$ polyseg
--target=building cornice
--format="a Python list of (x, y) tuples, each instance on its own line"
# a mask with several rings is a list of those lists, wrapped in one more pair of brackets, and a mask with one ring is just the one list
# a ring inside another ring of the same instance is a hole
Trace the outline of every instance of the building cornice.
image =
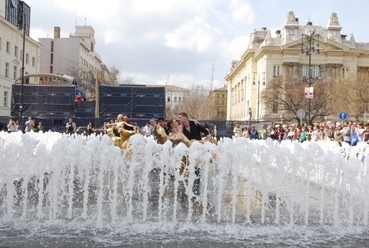
[(230, 69), (229, 73), (226, 75), (225, 79), (228, 83), (229, 79), (229, 78), (233, 77), (240, 69), (242, 69), (247, 61), (254, 56), (255, 50), (256, 49), (247, 49), (242, 55), (240, 60), (235, 67)]
[[(15, 35), (16, 34), (22, 36), (23, 36), (23, 31), (19, 29), (11, 23), (4, 18), (5, 17), (0, 16), (0, 21), (4, 23), (8, 28), (13, 30)], [(25, 35), (27, 41), (40, 48), (44, 47), (38, 42), (30, 37), (31, 36)]]

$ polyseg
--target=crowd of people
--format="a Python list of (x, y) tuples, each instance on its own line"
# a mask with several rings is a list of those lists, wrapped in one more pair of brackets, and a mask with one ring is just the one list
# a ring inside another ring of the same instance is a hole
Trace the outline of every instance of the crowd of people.
[(24, 124), (24, 130), (22, 127), (19, 121), (20, 120), (15, 120), (15, 121), (11, 118), (8, 123), (6, 127), (6, 130), (9, 132), (16, 132), (21, 131), (28, 132), (32, 131), (37, 132), (44, 132), (45, 130), (45, 128), (42, 122), (41, 121), (37, 124), (35, 120), (31, 117), (28, 117), (27, 121)]
[[(130, 136), (137, 133), (140, 133), (147, 137), (154, 137), (159, 144), (164, 144), (168, 139), (172, 142), (174, 146), (180, 143), (184, 143), (188, 147), (195, 141), (209, 141), (216, 144), (220, 137), (216, 126), (211, 129), (205, 124), (204, 126), (194, 119), (189, 119), (187, 113), (183, 112), (178, 114), (178, 119), (173, 119), (166, 121), (162, 116), (157, 119), (152, 119), (141, 128), (134, 123), (130, 123), (130, 116), (119, 114), (116, 120), (112, 120), (104, 123), (104, 128), (103, 132), (112, 137), (114, 144), (122, 148), (126, 147), (127, 142)], [(269, 126), (260, 125), (257, 129), (255, 125), (249, 127), (240, 125), (240, 123), (234, 123), (233, 136), (237, 138), (242, 137), (254, 140), (258, 139), (263, 140), (269, 138), (280, 141), (287, 140), (303, 142), (308, 141), (331, 140), (338, 142), (340, 145), (345, 142), (351, 145), (355, 145), (361, 141), (369, 143), (369, 120), (365, 122), (355, 122), (351, 121), (335, 122), (329, 121), (310, 125), (304, 124), (305, 125), (277, 123)], [(19, 131), (28, 132), (32, 131), (37, 132), (44, 132), (45, 128), (40, 120), (37, 125), (34, 118), (29, 117), (22, 128), (18, 120), (10, 119), (6, 127), (8, 132), (15, 132)], [(65, 133), (70, 134), (76, 133), (77, 127), (72, 118), (69, 119), (65, 127)], [(89, 135), (95, 133), (95, 129), (90, 121), (84, 134)]]
[(342, 141), (355, 146), (358, 142), (363, 141), (369, 143), (369, 120), (366, 122), (354, 122), (350, 121), (334, 122), (329, 121), (320, 123), (315, 123), (312, 125), (301, 125), (293, 124), (289, 125), (285, 124), (278, 124), (266, 127), (262, 125), (257, 131), (254, 125), (251, 128), (245, 127), (242, 130), (238, 122), (236, 123), (233, 131), (234, 137), (243, 137), (251, 139), (261, 139), (261, 140), (269, 138), (280, 141), (285, 140), (290, 140), (302, 142), (309, 141), (330, 140), (335, 141), (342, 145)]

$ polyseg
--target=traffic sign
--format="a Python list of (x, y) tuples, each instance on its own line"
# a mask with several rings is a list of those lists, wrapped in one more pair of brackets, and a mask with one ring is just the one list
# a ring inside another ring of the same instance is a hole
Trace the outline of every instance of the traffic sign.
[(303, 109), (299, 109), (297, 112), (297, 116), (301, 119), (303, 119), (305, 117), (306, 113)]
[(340, 112), (338, 115), (339, 119), (342, 120), (346, 120), (348, 118), (348, 114), (345, 112)]

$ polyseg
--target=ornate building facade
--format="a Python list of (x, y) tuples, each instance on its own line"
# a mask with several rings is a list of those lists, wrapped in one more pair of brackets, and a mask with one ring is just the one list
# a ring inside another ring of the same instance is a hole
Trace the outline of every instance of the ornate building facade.
[[(251, 33), (248, 47), (239, 60), (232, 62), (230, 70), (225, 78), (228, 89), (227, 120), (249, 120), (250, 116), (252, 121), (273, 120), (280, 120), (283, 114), (276, 108), (264, 105), (261, 96), (262, 91), (267, 88), (273, 78), (283, 75), (290, 77), (303, 78), (309, 76), (314, 78), (335, 81), (354, 75), (360, 74), (364, 76), (369, 76), (369, 43), (357, 43), (352, 33), (348, 36), (341, 34), (342, 27), (339, 22), (337, 14), (333, 13), (330, 17), (326, 28), (309, 22), (305, 25), (300, 25), (298, 20), (295, 16), (294, 12), (290, 11), (287, 16), (283, 29), (273, 32), (266, 28), (255, 30)], [(311, 36), (313, 44), (318, 45), (319, 53), (313, 53), (310, 57), (300, 51), (304, 48), (304, 36)]]

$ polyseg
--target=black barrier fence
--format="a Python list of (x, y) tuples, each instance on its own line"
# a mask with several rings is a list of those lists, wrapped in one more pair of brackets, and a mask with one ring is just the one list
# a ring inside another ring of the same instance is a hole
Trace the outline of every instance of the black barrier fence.
[[(248, 128), (255, 126), (258, 131), (261, 126), (267, 127), (274, 124), (270, 121), (264, 121), (260, 122), (254, 121), (231, 121), (209, 120), (198, 120), (200, 124), (208, 128), (211, 133), (216, 125), (217, 131), (220, 137), (233, 137), (233, 130), (236, 123), (239, 123), (241, 128), (247, 127)], [(59, 117), (54, 118), (38, 116), (32, 116), (36, 123), (42, 122), (45, 127), (45, 130), (48, 131), (65, 132), (65, 126), (68, 121), (69, 117), (57, 118)], [(116, 116), (109, 118), (110, 117), (105, 118), (79, 117), (72, 116), (74, 122), (76, 123), (77, 127), (83, 127), (87, 126), (90, 121), (95, 128), (103, 128), (104, 122), (108, 122), (116, 119)], [(149, 123), (150, 118), (131, 118), (131, 122), (136, 125), (140, 127), (144, 127), (148, 121)], [(10, 118), (14, 120), (19, 120), (19, 116), (0, 116), (0, 122), (5, 130)], [(20, 121), (22, 127), (24, 130), (24, 124), (27, 120), (29, 116), (24, 116), (22, 121)]]

